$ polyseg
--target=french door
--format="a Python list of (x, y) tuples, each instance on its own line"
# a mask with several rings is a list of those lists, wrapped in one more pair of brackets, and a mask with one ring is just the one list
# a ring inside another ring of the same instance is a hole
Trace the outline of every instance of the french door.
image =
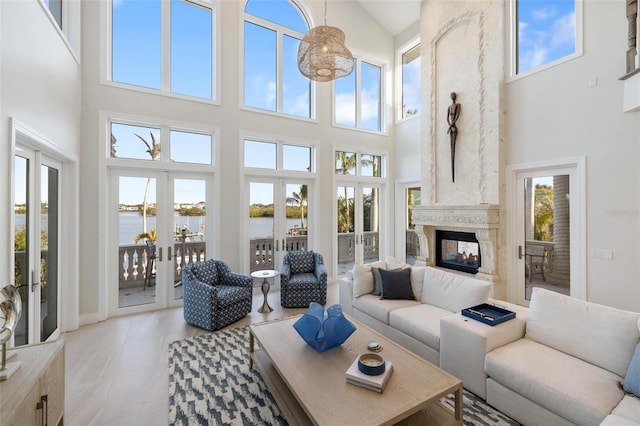
[(182, 296), (181, 270), (186, 264), (206, 259), (209, 236), (212, 212), (207, 207), (212, 191), (212, 175), (163, 171), (122, 170), (112, 169), (110, 179), (110, 277), (109, 304), (111, 314), (115, 315), (181, 305)]
[(338, 184), (336, 196), (337, 231), (338, 274), (341, 275), (352, 269), (355, 263), (371, 262), (380, 259), (381, 235), (381, 225), (382, 185), (361, 184), (342, 185)]
[(248, 180), (249, 207), (247, 220), (248, 230), (249, 255), (247, 259), (250, 272), (268, 269), (280, 270), (284, 255), (287, 251), (304, 250), (310, 249), (310, 243), (313, 215), (308, 212), (313, 211), (310, 201), (311, 181), (300, 179), (270, 178), (253, 177)]
[(59, 332), (60, 308), (60, 244), (59, 233), (60, 229), (61, 187), (61, 163), (36, 150), (16, 146), (14, 164), (14, 279), (22, 300), (22, 314), (14, 334), (16, 346), (56, 339)]
[(512, 253), (515, 257), (514, 261), (509, 263), (515, 288), (510, 289), (514, 294), (517, 304), (528, 306), (533, 288), (538, 287), (584, 299), (586, 291), (584, 284), (585, 268), (584, 259), (584, 164), (580, 162), (554, 165), (530, 167), (523, 166), (520, 170), (514, 167), (510, 168), (512, 180), (510, 192), (515, 208), (508, 212), (509, 220), (517, 247)]

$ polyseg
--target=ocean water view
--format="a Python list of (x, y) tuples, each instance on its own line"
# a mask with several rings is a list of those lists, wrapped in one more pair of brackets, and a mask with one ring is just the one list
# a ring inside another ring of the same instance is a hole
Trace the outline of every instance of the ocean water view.
[[(135, 236), (142, 232), (142, 216), (137, 212), (119, 212), (119, 245), (132, 245)], [(251, 239), (267, 237), (273, 235), (273, 218), (263, 217), (249, 219), (249, 235)], [(174, 229), (182, 229), (186, 226), (192, 233), (205, 230), (205, 216), (174, 216)], [(15, 217), (15, 225), (19, 228), (25, 226), (26, 214), (17, 214)], [(300, 219), (287, 219), (286, 224), (287, 231), (295, 227), (300, 227), (301, 224)], [(155, 216), (149, 216), (147, 219), (147, 229), (155, 228), (156, 220)], [(46, 229), (46, 215), (43, 215), (44, 228)], [(196, 237), (195, 240), (200, 242), (200, 237)], [(144, 241), (137, 243), (142, 245)]]

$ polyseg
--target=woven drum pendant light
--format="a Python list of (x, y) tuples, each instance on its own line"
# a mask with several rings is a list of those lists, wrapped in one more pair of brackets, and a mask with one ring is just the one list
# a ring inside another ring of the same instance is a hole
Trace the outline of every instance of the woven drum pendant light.
[(312, 28), (303, 38), (299, 45), (297, 59), (300, 72), (306, 77), (312, 80), (323, 82), (329, 81), (349, 75), (352, 71), (354, 66), (354, 59), (352, 54), (345, 45), (345, 36), (342, 30), (336, 27), (326, 26), (326, 19), (327, 1), (325, 0), (325, 25)]

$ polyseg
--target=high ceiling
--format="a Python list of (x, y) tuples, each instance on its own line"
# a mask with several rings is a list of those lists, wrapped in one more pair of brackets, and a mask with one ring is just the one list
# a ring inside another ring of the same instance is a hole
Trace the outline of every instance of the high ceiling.
[(393, 35), (397, 35), (414, 23), (419, 20), (420, 10), (420, 0), (357, 0), (369, 13)]

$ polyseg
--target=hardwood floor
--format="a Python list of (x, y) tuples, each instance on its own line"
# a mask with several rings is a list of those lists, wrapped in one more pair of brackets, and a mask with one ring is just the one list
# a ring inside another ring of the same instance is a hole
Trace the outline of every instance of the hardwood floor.
[[(126, 425), (168, 425), (168, 345), (173, 341), (208, 333), (208, 331), (185, 324), (181, 307), (133, 315), (112, 318), (100, 323), (84, 326), (77, 330), (65, 334), (66, 380), (64, 423), (71, 426)], [(307, 309), (283, 309), (280, 305), (280, 293), (273, 289), (269, 294), (269, 304), (275, 310), (268, 314), (261, 314), (256, 311), (262, 305), (263, 297), (261, 292), (254, 294), (252, 312), (245, 318), (229, 327), (230, 328), (303, 313)], [(338, 286), (336, 282), (328, 284), (327, 307), (338, 302)]]

